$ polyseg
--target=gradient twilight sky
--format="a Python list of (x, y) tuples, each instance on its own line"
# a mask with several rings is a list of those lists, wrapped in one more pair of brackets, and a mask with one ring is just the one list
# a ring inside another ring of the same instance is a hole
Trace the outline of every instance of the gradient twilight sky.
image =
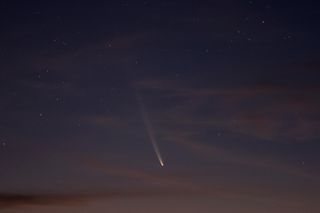
[[(160, 212), (187, 213), (195, 212), (208, 213), (316, 213), (320, 212), (320, 32), (320, 4), (313, 1), (237, 0), (213, 1), (164, 1), (107, 1), (47, 2), (2, 0), (0, 4), (0, 96), (0, 213), (68, 213), (79, 212), (156, 213)], [(165, 164), (160, 165), (155, 152), (157, 147)]]

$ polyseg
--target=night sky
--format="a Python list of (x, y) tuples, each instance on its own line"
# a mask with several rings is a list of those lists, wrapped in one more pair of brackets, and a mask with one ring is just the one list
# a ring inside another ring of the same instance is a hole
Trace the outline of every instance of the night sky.
[(320, 4), (315, 1), (238, 0), (210, 1), (147, 1), (116, 1), (38, 2), (1, 0), (0, 8), (0, 213), (76, 213), (80, 212), (153, 213), (167, 212), (178, 213), (320, 213)]

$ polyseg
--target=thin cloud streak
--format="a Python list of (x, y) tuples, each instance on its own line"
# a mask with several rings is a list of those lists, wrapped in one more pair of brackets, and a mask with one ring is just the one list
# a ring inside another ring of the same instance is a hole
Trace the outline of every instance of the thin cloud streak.
[(282, 173), (294, 175), (298, 177), (301, 177), (313, 180), (319, 180), (319, 178), (313, 174), (302, 170), (292, 166), (281, 163), (271, 159), (264, 159), (258, 156), (254, 157), (248, 157), (247, 155), (231, 152), (227, 150), (216, 147), (212, 145), (206, 145), (202, 143), (197, 143), (193, 142), (186, 138), (172, 138), (171, 140), (176, 143), (189, 150), (199, 156), (209, 159), (221, 161), (225, 163), (230, 163), (259, 168), (270, 169), (274, 171), (280, 172)]

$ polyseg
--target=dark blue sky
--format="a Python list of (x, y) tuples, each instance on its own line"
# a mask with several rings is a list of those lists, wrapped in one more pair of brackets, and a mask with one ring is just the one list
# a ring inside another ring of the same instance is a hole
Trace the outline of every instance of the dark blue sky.
[[(0, 55), (0, 210), (4, 212), (151, 212), (220, 212), (227, 213), (279, 212), (284, 213), (319, 212), (319, 158), (320, 121), (319, 4), (314, 2), (294, 1), (164, 1), (107, 1), (71, 3), (2, 1), (0, 5), (1, 14)], [(164, 160), (164, 167), (160, 166), (152, 142), (153, 136)], [(137, 96), (141, 97), (140, 105)]]

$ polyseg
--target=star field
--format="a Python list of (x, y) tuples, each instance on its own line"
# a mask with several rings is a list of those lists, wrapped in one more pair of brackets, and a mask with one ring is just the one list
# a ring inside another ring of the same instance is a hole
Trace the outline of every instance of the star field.
[(262, 0), (258, 1), (173, 1), (157, 1), (38, 2), (1, 1), (0, 6), (1, 13), (0, 55), (0, 211), (5, 213), (70, 212), (185, 212), (258, 213), (274, 212), (284, 213), (319, 212), (320, 115), (319, 4), (315, 2)]

